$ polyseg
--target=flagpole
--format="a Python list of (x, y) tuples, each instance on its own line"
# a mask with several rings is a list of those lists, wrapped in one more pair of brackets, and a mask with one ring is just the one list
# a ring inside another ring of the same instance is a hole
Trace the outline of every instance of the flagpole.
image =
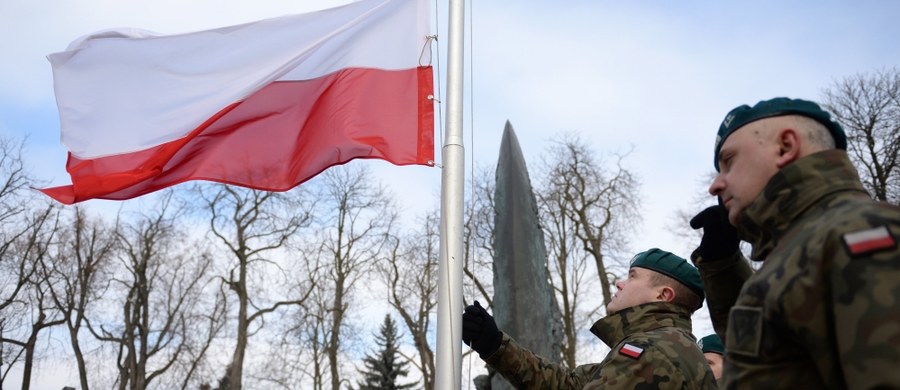
[(461, 317), (463, 309), (462, 300), (463, 239), (464, 157), (464, 151), (462, 131), (463, 113), (462, 109), (463, 77), (464, 5), (464, 0), (449, 0), (448, 51), (447, 61), (446, 136), (442, 151), (442, 163), (440, 253), (438, 292), (435, 389), (442, 390), (461, 389)]

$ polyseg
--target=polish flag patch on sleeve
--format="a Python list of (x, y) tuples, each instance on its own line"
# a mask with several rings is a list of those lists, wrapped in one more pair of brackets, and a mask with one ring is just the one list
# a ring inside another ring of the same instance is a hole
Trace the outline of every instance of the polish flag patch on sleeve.
[(632, 344), (626, 343), (620, 348), (619, 353), (637, 360), (643, 352), (643, 348), (638, 347)]
[(843, 234), (843, 239), (851, 255), (862, 255), (873, 251), (896, 247), (896, 241), (886, 226), (879, 226), (874, 228), (847, 233)]

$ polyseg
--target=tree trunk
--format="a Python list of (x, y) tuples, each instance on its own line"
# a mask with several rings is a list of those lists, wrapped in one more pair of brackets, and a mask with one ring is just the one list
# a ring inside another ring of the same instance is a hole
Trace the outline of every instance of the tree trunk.
[(604, 257), (598, 244), (597, 252), (595, 252), (594, 257), (596, 265), (599, 278), (601, 283), (601, 287), (604, 300), (604, 307), (610, 303), (612, 295), (612, 285), (609, 280), (604, 262)]
[(338, 280), (336, 287), (332, 319), (332, 331), (330, 337), (329, 347), (327, 352), (330, 367), (332, 390), (340, 390), (340, 383), (341, 381), (338, 364), (338, 354), (340, 343), (340, 331), (342, 324), (344, 311), (343, 304), (343, 280)]
[(25, 347), (25, 357), (23, 369), (22, 390), (30, 390), (30, 383), (33, 366), (34, 354), (37, 336), (40, 328), (36, 326), (33, 326), (32, 334), (30, 335)]
[(85, 390), (89, 390), (89, 387), (85, 360), (78, 340), (78, 331), (80, 327), (76, 326), (72, 327), (69, 327), (70, 338), (72, 347), (74, 352), (79, 373), (80, 389)]
[(420, 356), (420, 360), (422, 367), (424, 390), (434, 390), (434, 361), (433, 354), (429, 348), (425, 334), (418, 334), (415, 338), (415, 345)]
[(239, 280), (234, 283), (232, 287), (238, 295), (239, 305), (238, 322), (237, 337), (235, 349), (228, 377), (229, 390), (238, 390), (242, 389), (243, 364), (248, 342), (248, 330), (249, 326), (248, 305), (248, 295), (246, 288), (247, 260), (241, 259), (239, 270)]

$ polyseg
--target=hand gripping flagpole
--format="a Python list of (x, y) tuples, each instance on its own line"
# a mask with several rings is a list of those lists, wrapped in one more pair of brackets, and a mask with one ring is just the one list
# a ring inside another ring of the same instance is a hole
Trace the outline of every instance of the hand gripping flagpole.
[(464, 153), (462, 128), (463, 118), (463, 52), (464, 30), (464, 0), (449, 0), (449, 8), (447, 76), (446, 115), (446, 136), (442, 151), (441, 217), (440, 234), (440, 254), (438, 290), (437, 331), (435, 386), (437, 390), (455, 390), (461, 388), (461, 321), (463, 311), (462, 300), (463, 239)]

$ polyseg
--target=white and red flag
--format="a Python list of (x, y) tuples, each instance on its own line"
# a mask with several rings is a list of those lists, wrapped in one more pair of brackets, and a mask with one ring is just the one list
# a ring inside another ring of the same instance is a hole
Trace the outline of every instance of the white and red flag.
[(67, 166), (73, 185), (40, 190), (66, 205), (94, 198), (120, 200), (132, 198), (190, 180), (207, 180), (265, 190), (286, 191), (328, 168), (358, 158), (379, 158), (398, 165), (431, 164), (434, 157), (433, 120), (433, 80), (427, 37), (430, 31), (427, 0), (364, 0), (336, 8), (199, 32), (162, 36), (134, 29), (100, 31), (74, 41), (66, 51), (48, 56), (53, 68), (55, 92), (60, 115), (62, 141), (69, 151)]
[(632, 344), (626, 343), (621, 347), (619, 352), (624, 355), (625, 355), (634, 359), (638, 359), (643, 352), (643, 348), (636, 346)]

